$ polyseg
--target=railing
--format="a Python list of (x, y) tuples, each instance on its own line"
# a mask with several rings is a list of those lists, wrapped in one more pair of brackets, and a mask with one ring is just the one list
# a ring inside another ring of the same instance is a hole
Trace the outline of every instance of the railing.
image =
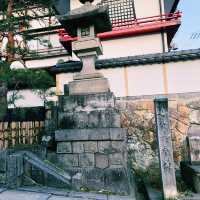
[(44, 122), (42, 121), (28, 121), (24, 122), (10, 122), (12, 123), (4, 122), (0, 122), (0, 150), (4, 149), (18, 145), (37, 144), (37, 141), (38, 143), (40, 137), (40, 133), (44, 130)]
[(40, 140), (44, 131), (45, 109), (42, 107), (35, 107), (31, 108), (9, 109), (6, 114), (4, 118), (0, 122), (0, 150), (5, 149), (18, 145), (22, 145), (37, 144)]
[(67, 55), (68, 51), (67, 53), (66, 49), (61, 46), (57, 47), (49, 48), (47, 48), (35, 50), (31, 51), (29, 54), (28, 53), (26, 57), (30, 58), (33, 57), (47, 56), (51, 56), (60, 55), (62, 52), (63, 54), (66, 53)]
[(116, 21), (112, 23), (113, 30), (120, 30), (128, 27), (143, 26), (147, 25), (152, 24), (163, 22), (171, 20), (176, 20), (180, 18), (181, 17), (181, 13), (180, 11), (176, 11), (178, 12), (166, 14), (154, 16), (141, 18), (136, 19), (132, 20), (125, 20), (121, 22), (122, 21)]
[[(178, 12), (166, 14), (148, 17), (135, 19), (134, 20), (120, 21), (114, 21), (112, 25), (112, 31), (98, 34), (97, 36), (101, 39), (109, 39), (115, 37), (125, 36), (132, 35), (139, 33), (143, 33), (148, 32), (159, 30), (162, 28), (167, 28), (167, 27), (180, 25), (181, 11), (176, 11)], [(59, 32), (60, 42), (65, 42), (77, 40), (77, 36), (73, 38), (67, 34), (64, 29), (60, 29)]]

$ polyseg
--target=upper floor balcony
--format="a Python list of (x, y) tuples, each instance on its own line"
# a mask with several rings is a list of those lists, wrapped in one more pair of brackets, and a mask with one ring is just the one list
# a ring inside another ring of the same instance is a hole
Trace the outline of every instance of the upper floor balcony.
[[(137, 18), (132, 20), (122, 20), (124, 21), (118, 20), (112, 21), (112, 31), (98, 34), (97, 36), (102, 40), (107, 40), (115, 38), (132, 36), (135, 35), (148, 33), (157, 32), (163, 30), (167, 31), (168, 33), (175, 34), (175, 33), (178, 29), (181, 23), (181, 13), (182, 12), (178, 11), (174, 13), (173, 13), (154, 16), (141, 18)], [(69, 35), (65, 31), (64, 29), (60, 29), (59, 34), (60, 41), (65, 47), (67, 44), (67, 42), (77, 40), (77, 38), (73, 38)]]

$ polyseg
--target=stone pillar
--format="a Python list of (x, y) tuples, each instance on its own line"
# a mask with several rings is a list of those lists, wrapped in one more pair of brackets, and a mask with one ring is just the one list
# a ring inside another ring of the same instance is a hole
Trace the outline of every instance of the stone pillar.
[(157, 136), (159, 148), (159, 155), (160, 165), (162, 180), (162, 184), (164, 196), (164, 199), (174, 198), (177, 194), (176, 182), (174, 165), (173, 154), (172, 142), (171, 138), (169, 122), (168, 109), (168, 99), (166, 98), (158, 98), (157, 100), (156, 98), (154, 102), (155, 106), (155, 116), (156, 120)]
[(194, 125), (191, 127), (190, 128), (188, 132), (188, 136), (189, 158), (192, 165), (196, 165), (195, 164), (199, 165), (200, 163), (200, 133), (199, 135), (200, 131), (200, 126), (198, 125)]
[(7, 166), (6, 175), (7, 183), (8, 187), (12, 188), (16, 188), (20, 186), (21, 186), (23, 173), (24, 171), (23, 163), (23, 159), (22, 155), (18, 154), (12, 154), (7, 157)]

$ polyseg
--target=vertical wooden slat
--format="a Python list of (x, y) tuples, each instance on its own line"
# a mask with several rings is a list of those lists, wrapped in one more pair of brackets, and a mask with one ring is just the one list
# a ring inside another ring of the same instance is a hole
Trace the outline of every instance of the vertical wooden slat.
[(0, 150), (3, 149), (19, 144), (33, 144), (38, 142), (39, 136), (44, 127), (44, 122), (42, 121), (36, 121), (20, 122), (16, 122), (12, 121), (14, 122), (0, 122)]

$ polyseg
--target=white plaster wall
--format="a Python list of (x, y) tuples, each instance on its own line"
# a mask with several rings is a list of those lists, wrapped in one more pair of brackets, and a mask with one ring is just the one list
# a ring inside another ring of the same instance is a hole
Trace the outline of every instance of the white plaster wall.
[[(179, 93), (196, 92), (200, 92), (200, 60), (194, 60), (196, 61), (174, 62), (165, 64), (166, 76), (164, 80), (165, 73), (163, 64), (146, 65), (140, 66), (127, 67), (127, 78), (126, 80), (125, 70), (123, 67), (119, 68), (99, 70), (109, 81), (111, 90), (115, 93), (116, 96), (121, 97), (128, 95), (129, 96), (133, 96), (148, 95), (170, 93)], [(63, 74), (65, 73), (57, 75), (57, 87), (61, 93), (63, 93), (64, 85), (73, 80), (73, 73)], [(166, 85), (164, 87), (164, 81)]]
[(61, 74), (57, 74), (56, 77), (56, 91), (57, 95), (63, 95), (64, 93), (64, 85), (69, 83), (69, 82), (73, 81), (73, 73), (59, 73)]
[(110, 90), (113, 91), (116, 96), (126, 96), (126, 92), (125, 79), (125, 69), (123, 68), (117, 68), (115, 69), (108, 69), (100, 70), (101, 73), (107, 78), (108, 78), (110, 87)]
[[(32, 91), (27, 89), (28, 90), (21, 90), (17, 95), (21, 97), (20, 99), (19, 97), (19, 99), (15, 101), (15, 105), (16, 107), (31, 107), (44, 106), (44, 102), (40, 96), (36, 93)], [(51, 96), (46, 98), (48, 99), (46, 100), (51, 101), (57, 101), (57, 96)], [(7, 98), (9, 102), (9, 98), (10, 99), (13, 92), (14, 91), (9, 91), (7, 95)], [(13, 108), (14, 106), (14, 105), (10, 104), (9, 107), (9, 108)], [(51, 91), (55, 91), (56, 88), (51, 88)]]
[(160, 15), (160, 11), (159, 0), (134, 0), (136, 16), (138, 18), (148, 17), (153, 16)]
[(56, 57), (48, 58), (37, 60), (30, 60), (26, 61), (26, 64), (27, 68), (44, 68), (56, 65), (56, 62), (57, 64), (58, 60), (63, 59), (61, 60), (68, 61), (70, 59), (68, 55), (64, 56), (62, 56)]
[[(152, 16), (159, 15), (160, 13), (159, 0), (134, 0), (136, 15), (137, 18), (147, 17)], [(82, 4), (78, 1), (80, 0), (70, 0), (71, 10), (80, 7)], [(95, 0), (94, 3), (95, 4), (96, 4), (102, 1), (100, 0)]]
[(148, 34), (135, 36), (123, 38), (117, 38), (110, 40), (106, 40), (102, 41), (103, 51), (103, 55), (99, 57), (101, 58), (99, 59), (106, 58), (111, 58), (120, 57), (131, 56), (148, 54), (153, 53), (161, 53), (162, 51), (162, 42), (161, 35), (160, 33), (156, 33), (154, 34)]
[(200, 92), (200, 60), (192, 60), (194, 61), (189, 61), (173, 63), (166, 64), (168, 68), (168, 83), (169, 93), (173, 93), (192, 92)]
[[(175, 93), (200, 92), (200, 58), (199, 60), (180, 62), (174, 62), (165, 64), (166, 74), (166, 82), (168, 91), (164, 91), (164, 68), (163, 64), (159, 64), (138, 66), (127, 67), (126, 70), (124, 67), (111, 69), (107, 69), (99, 70), (109, 81), (111, 91), (118, 97), (129, 96), (152, 95), (154, 94)], [(36, 106), (42, 106), (43, 104), (42, 100), (35, 94), (34, 94), (29, 90), (23, 90), (20, 94), (25, 98), (19, 100), (16, 104), (21, 107)], [(57, 86), (56, 91), (58, 95), (62, 95), (64, 92), (64, 85), (73, 80), (73, 73), (63, 73), (57, 75), (56, 80)], [(58, 100), (55, 96), (50, 100)]]
[(128, 70), (128, 95), (131, 96), (147, 95), (158, 94), (164, 93), (163, 78), (163, 76), (162, 65), (158, 64), (154, 65), (148, 65), (132, 67), (127, 68)]
[[(110, 86), (111, 91), (115, 91), (114, 92), (116, 96), (125, 96), (125, 85), (124, 72), (124, 68), (118, 68), (114, 69), (110, 69), (102, 70), (97, 70), (101, 73), (107, 78), (108, 78)], [(57, 88), (57, 94), (60, 95), (64, 94), (64, 85), (67, 84), (71, 81), (73, 81), (73, 74), (71, 73), (60, 73), (62, 74), (58, 74), (56, 78)]]
[[(121, 68), (109, 69), (99, 70), (109, 81), (111, 91), (118, 97), (129, 96), (145, 95), (158, 94), (163, 93), (163, 89), (162, 66), (158, 64), (159, 65), (150, 65), (135, 67), (127, 67), (127, 78), (126, 80), (125, 70), (122, 66)], [(64, 84), (67, 84), (68, 82), (73, 80), (73, 75), (74, 74), (70, 73), (64, 74), (65, 73), (57, 75), (57, 88), (58, 94), (63, 94), (64, 86)]]

